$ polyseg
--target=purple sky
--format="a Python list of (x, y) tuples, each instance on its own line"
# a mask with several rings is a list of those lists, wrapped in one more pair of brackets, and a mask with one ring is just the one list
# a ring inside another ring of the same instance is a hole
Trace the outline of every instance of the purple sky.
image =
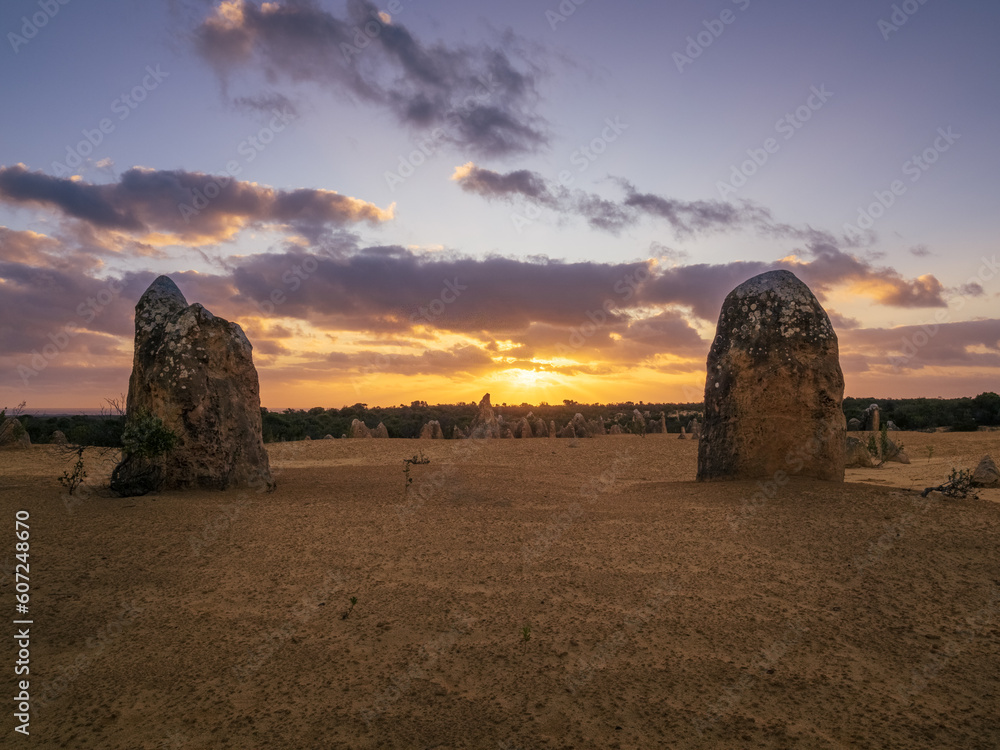
[(503, 400), (698, 400), (719, 305), (728, 290), (763, 269), (790, 268), (817, 292), (837, 327), (849, 395), (968, 395), (995, 389), (1000, 340), (996, 204), (1000, 5), (968, 2), (837, 2), (583, 3), (338, 2), (216, 3), (181, 0), (148, 3), (10, 0), (0, 10), (6, 107), (0, 108), (0, 407), (27, 400), (30, 406), (93, 406), (128, 387), (133, 305), (156, 274), (169, 273), (189, 299), (242, 324), (255, 347), (264, 403), (271, 407), (474, 400), (490, 389)]

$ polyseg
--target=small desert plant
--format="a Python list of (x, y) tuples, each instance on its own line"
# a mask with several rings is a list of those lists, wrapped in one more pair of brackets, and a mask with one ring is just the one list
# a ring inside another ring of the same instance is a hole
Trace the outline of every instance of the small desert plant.
[(174, 448), (177, 442), (177, 435), (163, 424), (162, 419), (144, 409), (139, 409), (129, 417), (122, 433), (122, 459), (112, 472), (111, 489), (120, 495), (126, 497), (140, 496), (159, 489), (165, 480), (163, 463), (157, 460)]
[(880, 452), (883, 462), (888, 459), (890, 451), (891, 442), (888, 435), (888, 423), (887, 421), (881, 425), (879, 436), (879, 446)]
[(404, 499), (407, 494), (409, 486), (413, 480), (410, 474), (411, 466), (415, 464), (430, 464), (430, 459), (424, 456), (421, 450), (411, 458), (403, 459), (404, 466), (403, 470), (404, 478)]
[(342, 619), (347, 619), (353, 610), (358, 600), (356, 596), (351, 596), (349, 600), (351, 606), (341, 615)]
[(19, 418), (27, 402), (22, 401), (19, 405), (11, 409), (8, 415), (8, 407), (4, 407), (0, 412), (0, 426), (8, 418), (13, 420), (8, 436), (18, 440), (26, 431)]
[(638, 435), (643, 438), (646, 436), (647, 426), (644, 420), (637, 420), (633, 417), (627, 424), (627, 428), (630, 433)]
[(928, 460), (929, 463), (934, 453), (934, 446), (930, 445), (926, 447), (926, 448)]
[(84, 446), (80, 446), (76, 451), (78, 458), (72, 471), (64, 471), (62, 476), (58, 480), (63, 486), (67, 488), (69, 494), (73, 495), (78, 486), (82, 484), (87, 475), (84, 469), (83, 458)]
[(967, 470), (958, 470), (953, 467), (947, 481), (943, 484), (936, 487), (928, 487), (922, 493), (922, 497), (926, 497), (931, 492), (939, 492), (948, 497), (955, 498), (965, 498), (970, 497), (974, 499), (978, 499), (978, 495), (973, 488), (972, 483), (972, 473)]
[(11, 412), (8, 416), (7, 412), (8, 407), (4, 407), (0, 412), (0, 420), (1, 420), (9, 416), (10, 417), (17, 419), (23, 411), (26, 405), (26, 401), (22, 401), (19, 405), (11, 409)]
[(877, 462), (877, 466), (882, 466), (892, 457), (902, 452), (904, 446), (901, 442), (895, 443), (889, 438), (888, 423), (882, 424), (878, 432), (873, 432), (869, 434), (866, 448), (870, 454)]
[(524, 625), (522, 629), (522, 641), (525, 643), (529, 642), (531, 637), (531, 629), (530, 625)]
[(167, 453), (175, 447), (177, 440), (176, 434), (165, 426), (159, 417), (141, 408), (132, 418), (128, 420), (122, 434), (123, 452), (125, 456), (134, 456), (140, 458), (152, 459)]
[(869, 435), (867, 443), (867, 451), (871, 454), (873, 458), (879, 458), (879, 448), (875, 433), (874, 432)]

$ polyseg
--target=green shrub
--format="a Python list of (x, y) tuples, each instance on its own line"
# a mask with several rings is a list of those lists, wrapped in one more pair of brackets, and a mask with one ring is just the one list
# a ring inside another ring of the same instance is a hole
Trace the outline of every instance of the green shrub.
[(162, 419), (141, 408), (126, 423), (122, 436), (123, 455), (149, 459), (163, 455), (175, 447), (177, 440), (177, 435), (163, 425)]
[(159, 459), (176, 446), (177, 436), (163, 424), (162, 419), (141, 408), (128, 418), (122, 434), (122, 459), (112, 472), (110, 488), (122, 497), (140, 496), (161, 489), (165, 479), (164, 462)]

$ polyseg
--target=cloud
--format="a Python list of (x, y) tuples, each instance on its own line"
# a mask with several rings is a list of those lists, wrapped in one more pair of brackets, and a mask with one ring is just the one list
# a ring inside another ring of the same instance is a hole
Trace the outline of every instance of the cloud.
[(353, 101), (360, 101), (389, 111), (401, 124), (423, 130), (442, 127), (446, 140), (481, 154), (495, 156), (536, 151), (547, 143), (544, 121), (536, 115), (538, 67), (530, 64), (515, 66), (507, 53), (523, 43), (509, 31), (498, 46), (464, 47), (424, 43), (395, 19), (390, 19), (367, 0), (348, 0), (344, 18), (326, 11), (310, 0), (265, 3), (260, 6), (241, 0), (225, 0), (197, 27), (197, 50), (215, 68), (227, 86), (235, 71), (257, 70), (270, 81), (281, 79), (295, 83), (312, 82)]
[(38, 266), (51, 266), (58, 262), (57, 258), (61, 245), (58, 241), (48, 236), (31, 231), (19, 231), (0, 226), (0, 262), (15, 263)]
[(984, 367), (995, 368), (1000, 366), (1000, 319), (934, 323), (886, 328), (872, 328), (852, 330), (842, 337), (843, 343), (853, 351), (864, 355), (871, 364), (894, 365), (903, 370), (918, 370), (928, 367), (957, 368), (964, 367)]
[(748, 203), (737, 205), (720, 201), (687, 201), (639, 192), (626, 180), (615, 180), (625, 193), (625, 198), (617, 202), (580, 189), (571, 190), (547, 180), (537, 172), (520, 170), (504, 174), (477, 166), (473, 161), (455, 169), (451, 179), (465, 191), (492, 201), (499, 200), (510, 202), (520, 201), (563, 214), (576, 215), (585, 219), (591, 227), (616, 234), (638, 223), (645, 217), (663, 220), (680, 236), (757, 227), (775, 233), (788, 234), (792, 228), (775, 224), (767, 210)]
[[(253, 342), (262, 367), (283, 382), (322, 378), (325, 371), (354, 375), (378, 372), (457, 378), (519, 368), (564, 375), (613, 376), (639, 367), (670, 374), (701, 372), (709, 342), (700, 335), (716, 320), (724, 295), (751, 276), (777, 267), (792, 270), (822, 295), (840, 287), (856, 291), (867, 284), (877, 303), (911, 306), (935, 302), (939, 289), (921, 278), (906, 280), (892, 269), (878, 268), (829, 246), (813, 247), (802, 257), (791, 256), (771, 262), (677, 265), (678, 255), (659, 245), (663, 257), (627, 263), (567, 263), (549, 259), (474, 258), (447, 251), (423, 252), (392, 246), (353, 248), (349, 243), (324, 256), (291, 245), (287, 251), (225, 258), (213, 273), (171, 273), (189, 300), (201, 302), (216, 314), (242, 324)], [(30, 365), (34, 353), (54, 342), (69, 323), (78, 329), (31, 385), (63, 383), (61, 371), (98, 362), (114, 371), (127, 370), (131, 349), (133, 305), (154, 277), (151, 271), (104, 278), (88, 256), (75, 254), (44, 235), (0, 229), (0, 321), (18, 320), (18, 326), (0, 325), (0, 365), (7, 366), (7, 380), (17, 380), (18, 365)], [(1000, 363), (1000, 328), (995, 320), (942, 326), (908, 367), (947, 366), (989, 367)], [(902, 337), (918, 334), (919, 329), (864, 329), (830, 311), (840, 335), (845, 367), (859, 374), (887, 362), (886, 354), (903, 350)]]
[(646, 215), (666, 220), (679, 234), (691, 234), (699, 232), (724, 231), (743, 228), (756, 225), (770, 220), (770, 214), (765, 210), (747, 203), (740, 206), (716, 200), (684, 201), (636, 191), (632, 184), (623, 180), (618, 180), (627, 193), (622, 205)]
[(556, 207), (560, 204), (546, 184), (545, 180), (537, 173), (529, 170), (520, 170), (502, 174), (476, 166), (473, 162), (469, 162), (455, 169), (451, 179), (459, 184), (464, 191), (477, 194), (490, 200), (517, 197), (527, 198), (545, 206)]
[(960, 286), (957, 291), (961, 296), (970, 297), (979, 297), (984, 295), (985, 291), (981, 284), (977, 282), (970, 282)]
[(793, 255), (773, 262), (739, 261), (723, 264), (694, 264), (665, 269), (643, 285), (639, 291), (639, 301), (651, 304), (677, 304), (689, 306), (696, 315), (704, 320), (715, 321), (727, 293), (747, 279), (767, 271), (781, 269), (790, 270), (802, 279), (821, 300), (836, 288), (843, 287), (885, 306), (910, 308), (946, 307), (945, 289), (935, 277), (928, 275), (909, 280), (890, 267), (876, 266), (830, 245), (821, 244), (808, 247), (805, 254), (812, 258), (804, 260)]
[(858, 319), (843, 315), (836, 311), (831, 309), (827, 309), (828, 315), (835, 330), (840, 331), (851, 329), (859, 328), (861, 324)]
[(276, 111), (286, 113), (290, 120), (299, 117), (298, 110), (292, 101), (286, 96), (278, 92), (271, 91), (249, 96), (238, 96), (233, 99), (232, 103), (237, 109), (254, 114), (264, 115), (270, 120)]
[[(773, 262), (743, 261), (720, 264), (676, 265), (679, 256), (670, 250), (664, 256), (627, 263), (565, 263), (546, 258), (527, 260), (499, 257), (477, 258), (442, 252), (417, 252), (396, 246), (370, 247), (328, 258), (297, 249), (231, 260), (234, 297), (248, 310), (266, 310), (271, 315), (323, 321), (324, 325), (355, 331), (411, 332), (418, 328), (480, 336), (486, 341), (509, 332), (527, 337), (520, 340), (531, 344), (535, 323), (570, 330), (602, 318), (602, 336), (626, 333), (620, 327), (638, 315), (646, 317), (669, 308), (682, 308), (708, 323), (716, 321), (725, 295), (749, 277), (774, 269), (792, 270), (822, 298), (836, 290), (847, 289), (885, 306), (910, 308), (943, 307), (945, 290), (931, 275), (907, 280), (892, 268), (876, 266), (826, 244), (808, 248), (803, 259), (793, 255)], [(856, 326), (857, 322), (838, 317), (842, 324)]]
[(31, 266), (20, 263), (0, 262), (0, 389), (32, 402), (40, 393), (56, 404), (68, 394), (95, 399), (93, 406), (99, 406), (101, 397), (118, 393), (126, 388), (132, 357), (132, 312), (137, 298), (145, 287), (134, 277), (100, 279), (83, 270)]
[(333, 364), (340, 370), (360, 377), (382, 372), (408, 376), (423, 375), (435, 375), (453, 378), (486, 373), (495, 368), (496, 364), (490, 355), (478, 346), (460, 345), (444, 349), (425, 350), (417, 354), (388, 353), (371, 350), (348, 353), (334, 352), (327, 357), (327, 361)]
[(438, 253), (417, 253), (397, 246), (368, 248), (334, 260), (299, 251), (256, 255), (240, 262), (232, 278), (244, 303), (260, 310), (273, 298), (283, 300), (275, 306), (274, 314), (309, 319), (318, 317), (349, 330), (408, 330), (418, 325), (459, 332), (522, 330), (538, 319), (561, 325), (578, 325), (587, 310), (601, 310), (607, 300), (623, 299), (629, 277), (648, 274), (648, 262), (605, 264), (588, 262), (566, 263), (545, 259), (537, 263), (494, 256), (482, 259)]
[(328, 190), (312, 189), (282, 190), (221, 176), (178, 170), (163, 171), (136, 167), (123, 173), (119, 181), (107, 184), (95, 184), (76, 179), (54, 177), (19, 166), (0, 167), (0, 203), (35, 206), (55, 210), (68, 218), (77, 219), (96, 229), (124, 232), (157, 244), (208, 244), (227, 240), (246, 227), (262, 225), (278, 226), (313, 235), (319, 231), (364, 222), (376, 224), (392, 219), (394, 208), (382, 209), (373, 204)]

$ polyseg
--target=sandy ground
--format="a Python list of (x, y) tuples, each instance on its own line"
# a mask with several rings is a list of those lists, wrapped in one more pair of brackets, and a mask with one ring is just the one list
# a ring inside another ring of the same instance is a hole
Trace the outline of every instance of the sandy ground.
[[(13, 607), (13, 513), (26, 508), (31, 515), (31, 739), (16, 741), (8, 702), (0, 744), (10, 747), (127, 748), (918, 748), (1000, 748), (1000, 491), (983, 492), (980, 500), (921, 499), (918, 490), (943, 481), (952, 466), (972, 468), (986, 451), (1000, 459), (1000, 434), (899, 434), (913, 464), (849, 471), (847, 484), (794, 481), (766, 496), (755, 483), (694, 483), (697, 444), (667, 436), (515, 441), (317, 441), (268, 446), (280, 489), (272, 494), (202, 492), (117, 500), (92, 491), (69, 499), (55, 479), (75, 458), (47, 445), (0, 455), (0, 510), (8, 538), (1, 547), (3, 607)], [(402, 460), (420, 449), (432, 460), (412, 470), (414, 481), (405, 498)], [(7, 636), (0, 689), (12, 697), (14, 649)], [(108, 469), (93, 448), (84, 455), (94, 485)]]

